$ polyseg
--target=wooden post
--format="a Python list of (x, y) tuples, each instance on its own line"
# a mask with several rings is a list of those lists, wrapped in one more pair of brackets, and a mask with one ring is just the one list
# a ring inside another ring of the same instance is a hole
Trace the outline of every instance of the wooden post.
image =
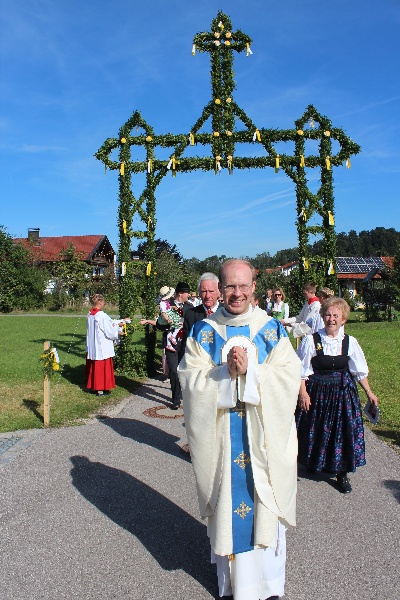
[[(43, 412), (44, 426), (48, 428), (50, 421), (50, 379), (47, 373), (44, 377), (44, 407)], [(50, 341), (44, 341), (44, 350), (46, 353), (50, 348)]]

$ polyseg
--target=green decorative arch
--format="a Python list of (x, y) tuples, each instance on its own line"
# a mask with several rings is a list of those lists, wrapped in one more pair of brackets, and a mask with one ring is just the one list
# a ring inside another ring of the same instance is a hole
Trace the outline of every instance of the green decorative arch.
[[(295, 184), (297, 203), (297, 222), (300, 264), (300, 278), (303, 282), (315, 268), (324, 269), (326, 285), (336, 288), (337, 282), (335, 270), (336, 242), (334, 223), (333, 168), (345, 164), (350, 168), (350, 157), (360, 152), (360, 147), (346, 135), (342, 129), (332, 126), (331, 121), (310, 105), (291, 129), (268, 129), (253, 121), (234, 100), (235, 87), (233, 65), (234, 52), (243, 52), (251, 56), (251, 38), (239, 30), (233, 32), (230, 18), (221, 11), (212, 21), (210, 31), (196, 34), (193, 41), (192, 54), (209, 52), (211, 64), (211, 98), (190, 131), (180, 134), (157, 134), (137, 110), (121, 128), (117, 138), (108, 138), (94, 156), (108, 168), (119, 172), (119, 200), (118, 223), (120, 233), (118, 255), (119, 259), (120, 307), (121, 314), (131, 314), (135, 304), (137, 264), (131, 261), (131, 238), (147, 239), (146, 264), (142, 267), (146, 277), (145, 303), (144, 310), (146, 317), (154, 317), (154, 299), (157, 294), (154, 277), (156, 214), (156, 187), (169, 172), (174, 176), (198, 170), (219, 172), (225, 168), (231, 175), (238, 169), (271, 168), (284, 171)], [(129, 334), (124, 340), (119, 350), (124, 368), (128, 370), (134, 368)], [(311, 259), (308, 255), (309, 235), (321, 235), (323, 240), (323, 255)], [(265, 150), (265, 155), (250, 157), (235, 155), (236, 144), (249, 144)], [(146, 334), (148, 373), (154, 370), (155, 334), (147, 329)], [(133, 174), (145, 173), (146, 185), (139, 197), (134, 197), (131, 185)], [(320, 187), (315, 193), (308, 188), (307, 169), (320, 169)], [(189, 146), (201, 146), (210, 148), (209, 156), (184, 156)], [(292, 154), (278, 153), (274, 144), (291, 141), (295, 148)], [(146, 149), (145, 161), (132, 160), (132, 149), (139, 146)], [(305, 155), (307, 140), (318, 141), (318, 155)], [(157, 158), (157, 148), (170, 148), (168, 160)], [(143, 229), (132, 230), (133, 216), (139, 216)], [(340, 149), (333, 155), (332, 140), (338, 141)], [(210, 120), (212, 132), (206, 132), (202, 129)], [(119, 150), (118, 160), (112, 160), (110, 154)], [(318, 225), (310, 225), (312, 217), (321, 221)]]

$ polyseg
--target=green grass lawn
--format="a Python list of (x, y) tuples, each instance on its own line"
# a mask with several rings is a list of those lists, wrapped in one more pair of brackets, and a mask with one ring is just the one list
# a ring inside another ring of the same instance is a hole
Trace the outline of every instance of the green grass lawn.
[[(117, 387), (108, 398), (102, 399), (85, 391), (85, 338), (86, 322), (84, 316), (0, 316), (0, 328), (3, 340), (0, 362), (0, 432), (13, 431), (20, 429), (39, 428), (43, 426), (43, 374), (39, 357), (43, 349), (43, 340), (48, 339), (58, 350), (62, 367), (61, 372), (54, 375), (51, 381), (52, 400), (50, 418), (51, 426), (61, 426), (77, 422), (96, 412), (103, 402), (114, 403), (132, 393), (140, 382), (124, 375), (116, 375)], [(400, 322), (365, 323), (352, 320), (346, 325), (346, 332), (356, 337), (364, 351), (370, 370), (369, 383), (380, 401), (381, 415), (378, 425), (372, 428), (377, 435), (400, 449), (400, 370), (399, 366), (400, 348)], [(144, 332), (135, 332), (139, 346), (144, 344)], [(366, 400), (365, 393), (360, 389), (362, 405)]]
[[(132, 378), (121, 375), (116, 376), (117, 387), (111, 394), (103, 399), (85, 391), (85, 367), (86, 321), (85, 316), (5, 316), (0, 316), (0, 330), (3, 341), (0, 362), (0, 432), (13, 431), (21, 429), (38, 428), (43, 427), (43, 378), (42, 363), (38, 360), (43, 350), (43, 341), (48, 340), (56, 347), (60, 358), (60, 372), (55, 373), (51, 379), (51, 401), (50, 422), (51, 426), (63, 426), (87, 417), (95, 412), (104, 402), (115, 403), (133, 392), (140, 382)], [(135, 332), (139, 344), (144, 345), (144, 332)]]
[[(375, 426), (371, 426), (372, 430), (381, 438), (400, 449), (400, 324), (399, 320), (390, 323), (384, 322), (368, 323), (350, 322), (345, 325), (345, 332), (356, 337), (365, 354), (370, 372), (368, 379), (372, 390), (378, 396), (381, 413), (379, 423)], [(363, 391), (359, 391), (363, 406), (366, 400), (366, 396)]]

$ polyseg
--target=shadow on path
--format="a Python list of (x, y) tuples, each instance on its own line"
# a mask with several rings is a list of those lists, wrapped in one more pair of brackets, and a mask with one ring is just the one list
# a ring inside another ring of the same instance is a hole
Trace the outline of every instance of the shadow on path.
[(106, 418), (99, 421), (106, 425), (122, 436), (136, 441), (139, 443), (154, 447), (156, 449), (189, 462), (190, 462), (190, 455), (186, 452), (176, 443), (181, 439), (173, 434), (168, 433), (149, 424), (135, 419), (117, 418)]
[(210, 567), (210, 549), (205, 527), (186, 512), (155, 490), (125, 472), (97, 462), (92, 462), (85, 456), (72, 456), (70, 459), (73, 465), (71, 470), (72, 482), (79, 493), (111, 520), (137, 538), (164, 570), (171, 571), (180, 569), (199, 582), (212, 596), (216, 591), (216, 575)]
[(384, 479), (383, 484), (387, 489), (391, 491), (395, 499), (396, 499), (399, 504), (400, 502), (400, 481), (392, 480), (385, 480)]
[(158, 387), (164, 391), (169, 392), (168, 388), (157, 386), (142, 384), (138, 393), (141, 397), (149, 400), (158, 402), (165, 405), (170, 406), (171, 402), (171, 395), (166, 395), (161, 393), (154, 388)]
[(326, 483), (337, 490), (337, 483), (335, 475), (331, 474), (332, 473), (318, 472), (308, 471), (306, 467), (298, 462), (298, 479), (306, 479), (311, 481), (322, 482)]

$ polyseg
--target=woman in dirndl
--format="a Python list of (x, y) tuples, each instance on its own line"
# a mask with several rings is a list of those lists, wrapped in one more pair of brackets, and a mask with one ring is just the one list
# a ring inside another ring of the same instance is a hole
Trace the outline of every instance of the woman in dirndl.
[(273, 296), (273, 303), (270, 310), (269, 315), (282, 322), (283, 322), (289, 318), (289, 305), (285, 301), (286, 298), (283, 290), (280, 286), (274, 289)]
[(361, 405), (356, 383), (362, 387), (371, 403), (378, 405), (378, 399), (371, 390), (368, 381), (368, 367), (362, 350), (355, 338), (344, 333), (343, 325), (347, 321), (350, 311), (349, 305), (341, 298), (331, 297), (323, 302), (320, 312), (325, 327), (312, 334), (305, 336), (297, 352), (302, 362), (302, 378), (296, 415), (299, 447), (299, 462), (304, 465), (311, 471), (321, 471), (336, 474), (338, 488), (341, 493), (348, 493), (352, 490), (348, 476), (348, 472), (355, 472), (356, 468), (365, 465), (365, 447)]

